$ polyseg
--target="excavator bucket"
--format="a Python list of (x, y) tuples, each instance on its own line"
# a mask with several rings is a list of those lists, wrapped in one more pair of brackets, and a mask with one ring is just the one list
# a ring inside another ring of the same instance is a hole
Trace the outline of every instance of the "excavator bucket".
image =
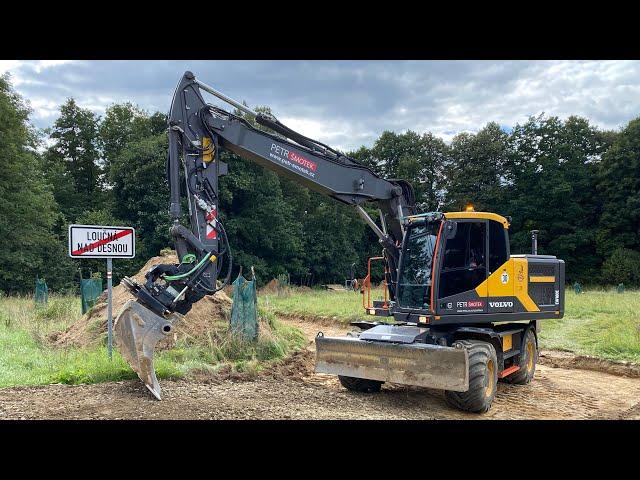
[(334, 337), (316, 336), (316, 372), (402, 384), (455, 391), (467, 391), (469, 387), (468, 354), (466, 349), (414, 343), (409, 344), (367, 341), (352, 337)]
[(172, 332), (175, 325), (183, 317), (176, 312), (166, 318), (159, 316), (136, 301), (130, 300), (123, 307), (116, 319), (114, 327), (116, 344), (121, 354), (155, 397), (159, 400), (161, 399), (161, 389), (155, 374), (153, 358), (156, 344)]

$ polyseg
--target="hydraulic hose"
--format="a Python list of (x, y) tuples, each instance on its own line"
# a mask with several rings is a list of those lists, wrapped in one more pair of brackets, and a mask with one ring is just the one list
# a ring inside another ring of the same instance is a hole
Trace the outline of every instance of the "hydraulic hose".
[(177, 275), (169, 276), (164, 276), (164, 279), (169, 281), (173, 281), (182, 279), (192, 274), (196, 271), (207, 261), (208, 261), (212, 254), (210, 251), (209, 253), (202, 258), (198, 264), (189, 271), (185, 273)]

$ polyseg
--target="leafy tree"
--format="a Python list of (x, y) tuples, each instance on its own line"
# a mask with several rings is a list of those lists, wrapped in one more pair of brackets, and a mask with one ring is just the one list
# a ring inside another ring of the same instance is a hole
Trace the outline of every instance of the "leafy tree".
[(444, 169), (448, 153), (448, 148), (444, 142), (430, 133), (420, 135), (412, 131), (401, 134), (385, 131), (375, 142), (371, 149), (363, 147), (349, 154), (354, 159), (367, 166), (380, 176), (388, 179), (401, 178), (410, 182), (413, 188), (417, 204), (428, 210), (436, 210), (443, 203)]
[(368, 167), (378, 175), (382, 175), (382, 170), (378, 164), (378, 160), (374, 156), (372, 149), (368, 148), (362, 145), (358, 150), (350, 152), (347, 155), (362, 164)]
[(105, 197), (104, 208), (117, 217), (117, 202), (122, 201), (116, 197), (118, 192), (113, 189), (112, 178), (112, 165), (130, 144), (164, 133), (166, 129), (166, 115), (156, 112), (150, 115), (144, 110), (130, 103), (113, 104), (108, 107), (98, 127), (98, 140), (102, 150), (104, 175), (102, 181), (102, 187)]
[(640, 251), (640, 118), (635, 118), (616, 137), (609, 148), (603, 155), (602, 160), (597, 171), (597, 189), (601, 203), (601, 214), (598, 220), (597, 238), (598, 254), (608, 256), (614, 249), (621, 247)]
[(351, 264), (355, 263), (359, 267), (356, 271), (361, 271), (364, 260), (357, 246), (363, 241), (365, 227), (368, 228), (350, 207), (340, 204), (329, 198), (313, 193), (308, 211), (304, 218), (304, 235), (303, 239), (305, 264), (316, 283), (341, 283), (349, 276)]
[(221, 206), (221, 220), (224, 224), (231, 243), (236, 267), (242, 266), (246, 273), (254, 265), (258, 280), (262, 283), (282, 273), (301, 274), (304, 270), (302, 262), (302, 227), (300, 218), (295, 215), (296, 207), (289, 199), (284, 198), (279, 177), (274, 173), (225, 151), (223, 158), (229, 165), (229, 175), (222, 179), (220, 192)]
[(511, 183), (508, 190), (508, 211), (513, 217), (513, 228), (512, 245), (517, 249), (528, 253), (530, 243), (529, 230), (540, 229), (539, 252), (553, 254), (566, 261), (567, 281), (590, 282), (597, 274), (602, 261), (595, 253), (595, 226), (597, 222), (598, 200), (594, 194), (595, 189), (594, 176), (600, 156), (607, 149), (611, 136), (590, 125), (586, 119), (571, 116), (564, 123), (556, 117), (546, 118), (542, 116), (530, 118), (525, 124), (516, 126), (511, 136), (512, 148), (509, 176)]
[(166, 160), (168, 141), (166, 134), (163, 133), (129, 143), (111, 163), (110, 179), (113, 184), (113, 192), (117, 200), (110, 215), (126, 225), (135, 226), (137, 235), (137, 251), (136, 256), (142, 264), (151, 256), (157, 255), (161, 249), (169, 245), (169, 236), (170, 220), (168, 211), (169, 199), (169, 189), (166, 177)]
[(615, 284), (624, 283), (625, 286), (640, 287), (640, 252), (624, 248), (616, 248), (603, 264), (602, 273), (602, 282), (606, 284)]
[(36, 275), (50, 279), (46, 266), (51, 254), (57, 255), (61, 253), (51, 248), (50, 231), (56, 217), (56, 204), (50, 187), (42, 174), (40, 159), (35, 151), (36, 143), (36, 135), (28, 120), (30, 111), (24, 101), (14, 90), (7, 75), (0, 76), (0, 157), (2, 161), (0, 172), (0, 261), (2, 265), (0, 272), (0, 290), (10, 292), (32, 290)]
[(413, 145), (399, 158), (397, 177), (407, 179), (413, 186), (417, 204), (425, 211), (437, 211), (442, 205), (444, 200), (445, 186), (445, 168), (449, 155), (449, 149), (442, 139), (436, 137), (430, 133), (426, 133), (419, 137), (408, 131), (404, 138)]
[(98, 129), (101, 147), (105, 164), (105, 170), (108, 170), (111, 164), (129, 143), (162, 133), (166, 130), (166, 115), (157, 112), (150, 116), (146, 111), (130, 103), (130, 102), (110, 105), (107, 109)]
[(509, 154), (509, 136), (500, 127), (497, 123), (492, 122), (488, 124), (476, 134), (464, 133), (458, 135), (453, 139), (450, 151), (450, 158), (446, 163), (447, 181), (446, 185), (447, 205), (448, 210), (460, 211), (468, 204), (473, 204), (477, 211), (494, 211), (499, 213), (504, 211), (504, 196), (506, 181), (506, 171)]
[(79, 287), (78, 278), (78, 270), (79, 264), (77, 260), (73, 259), (68, 256), (68, 228), (69, 222), (59, 210), (56, 204), (56, 212), (50, 233), (50, 242), (49, 251), (44, 260), (45, 264), (45, 269), (48, 286), (54, 290), (70, 292), (77, 292)]
[(377, 160), (377, 164), (380, 174), (386, 178), (394, 178), (397, 174), (401, 157), (415, 157), (415, 151), (417, 143), (417, 133), (409, 131), (405, 134), (397, 134), (386, 130), (375, 143), (372, 149), (372, 154)]
[(47, 176), (53, 186), (54, 194), (62, 212), (66, 218), (72, 221), (80, 215), (90, 205), (100, 204), (103, 199), (102, 191), (99, 184), (101, 173), (98, 143), (98, 119), (94, 113), (89, 110), (79, 107), (73, 98), (69, 98), (66, 103), (61, 106), (60, 116), (49, 131), (50, 137), (55, 143), (46, 150), (45, 158), (48, 169)]

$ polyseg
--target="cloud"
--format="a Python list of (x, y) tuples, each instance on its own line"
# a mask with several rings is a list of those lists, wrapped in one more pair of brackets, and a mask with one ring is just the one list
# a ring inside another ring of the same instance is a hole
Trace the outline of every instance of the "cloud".
[(4, 74), (4, 73), (19, 69), (22, 64), (24, 63), (23, 61), (11, 60), (0, 60), (0, 75)]
[(636, 61), (72, 61), (0, 61), (0, 72), (9, 71), (17, 90), (29, 100), (33, 109), (32, 121), (39, 127), (51, 126), (58, 108), (68, 97), (74, 97), (80, 105), (102, 115), (109, 103), (130, 101), (150, 111), (167, 111), (176, 84), (185, 70), (191, 70), (202, 80), (235, 99), (247, 102), (250, 106), (269, 105), (276, 116), (284, 123), (306, 135), (343, 150), (351, 150), (363, 145), (371, 145), (384, 130), (431, 132), (448, 141), (459, 132), (475, 132), (492, 120), (507, 129), (541, 112), (565, 118), (571, 115), (582, 115), (601, 128), (616, 129), (640, 114), (640, 62)]

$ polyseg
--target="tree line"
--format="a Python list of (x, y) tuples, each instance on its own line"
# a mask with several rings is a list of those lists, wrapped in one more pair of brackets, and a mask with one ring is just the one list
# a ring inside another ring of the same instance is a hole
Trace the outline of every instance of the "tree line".
[[(540, 114), (508, 130), (491, 121), (476, 133), (460, 133), (449, 143), (430, 133), (384, 131), (372, 145), (347, 154), (386, 178), (404, 178), (412, 183), (420, 211), (455, 211), (472, 202), (476, 210), (486, 210), (513, 217), (510, 232), (512, 253), (530, 252), (530, 230), (539, 229), (539, 254), (553, 254), (565, 260), (568, 283), (640, 285), (640, 116), (618, 131), (602, 130), (578, 115), (565, 119)], [(166, 115), (159, 112), (149, 113), (129, 102), (110, 105), (102, 117), (80, 106), (70, 97), (61, 107), (52, 127), (38, 132), (29, 121), (30, 109), (5, 76), (0, 77), (0, 219), (0, 292), (31, 292), (36, 276), (44, 277), (53, 291), (77, 290), (80, 266), (85, 277), (91, 272), (105, 272), (103, 260), (71, 260), (67, 255), (67, 227), (73, 223), (135, 226), (137, 235), (136, 259), (114, 261), (114, 279), (137, 272), (147, 260), (169, 245)], [(285, 274), (296, 284), (342, 283), (355, 263), (355, 274), (363, 277), (367, 258), (381, 253), (376, 237), (351, 209), (226, 151), (221, 159), (229, 164), (229, 174), (220, 180), (221, 216), (232, 245), (236, 275), (241, 265), (245, 272), (253, 265), (260, 283)]]

